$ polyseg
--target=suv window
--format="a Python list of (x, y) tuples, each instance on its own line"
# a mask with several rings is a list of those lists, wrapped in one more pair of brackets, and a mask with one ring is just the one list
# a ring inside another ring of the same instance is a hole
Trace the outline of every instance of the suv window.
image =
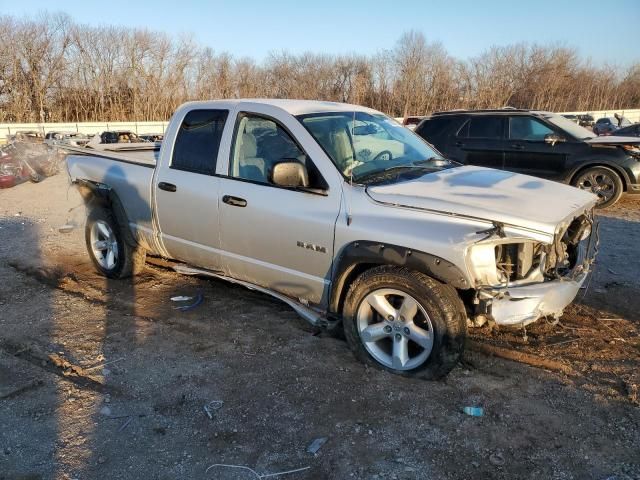
[(429, 141), (444, 134), (459, 121), (459, 118), (452, 116), (444, 116), (424, 120), (416, 129), (415, 132)]
[(459, 130), (458, 137), (473, 138), (503, 139), (503, 121), (503, 117), (495, 116), (474, 116)]
[(262, 183), (269, 184), (274, 165), (284, 160), (291, 161), (297, 161), (306, 166), (308, 173), (310, 187), (325, 188), (326, 184), (308, 156), (286, 130), (274, 120), (257, 114), (239, 113), (231, 155), (229, 174), (232, 177)]
[(546, 135), (555, 133), (554, 131), (543, 123), (536, 119), (524, 116), (509, 117), (509, 138), (513, 140), (543, 141)]
[(180, 170), (209, 175), (215, 174), (217, 158), (221, 137), (228, 114), (228, 110), (193, 110), (186, 115), (181, 125), (176, 138), (171, 165), (172, 169)]

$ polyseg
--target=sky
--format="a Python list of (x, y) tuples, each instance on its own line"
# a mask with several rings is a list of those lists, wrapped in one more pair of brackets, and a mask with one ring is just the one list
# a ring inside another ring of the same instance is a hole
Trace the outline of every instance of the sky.
[(192, 34), (199, 43), (234, 55), (262, 60), (271, 52), (287, 51), (291, 53), (313, 52), (331, 54), (372, 54), (380, 50), (392, 48), (403, 32), (414, 30), (422, 32), (429, 41), (440, 41), (450, 54), (460, 59), (473, 57), (492, 46), (526, 42), (576, 47), (582, 56), (599, 65), (606, 63), (624, 67), (640, 60), (640, 0), (620, 0), (604, 2), (600, 0), (537, 0), (533, 2), (494, 0), (417, 1), (411, 0), (382, 1), (372, 0), (250, 0), (220, 1), (112, 0), (105, 1), (73, 0), (58, 2), (34, 0), (0, 0), (0, 14), (23, 16), (45, 11), (65, 11), (78, 23), (94, 25), (115, 25), (146, 28), (163, 32), (176, 37), (182, 34)]

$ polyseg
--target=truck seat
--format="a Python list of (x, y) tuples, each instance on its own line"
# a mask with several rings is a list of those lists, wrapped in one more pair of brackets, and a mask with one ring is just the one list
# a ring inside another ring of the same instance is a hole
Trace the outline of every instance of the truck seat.
[(238, 159), (237, 163), (239, 171), (237, 172), (238, 176), (245, 179), (263, 182), (267, 182), (267, 177), (265, 167), (265, 162), (263, 158), (257, 156), (257, 146), (255, 136), (250, 133), (243, 133), (239, 150)]

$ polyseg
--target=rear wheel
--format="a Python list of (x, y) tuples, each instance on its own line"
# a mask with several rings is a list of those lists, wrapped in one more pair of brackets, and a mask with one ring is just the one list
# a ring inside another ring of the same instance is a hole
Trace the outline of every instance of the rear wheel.
[(573, 185), (581, 189), (589, 191), (597, 195), (598, 199), (597, 208), (604, 208), (614, 204), (619, 200), (623, 193), (624, 187), (622, 180), (618, 174), (610, 168), (600, 166), (586, 169), (578, 174), (574, 180)]
[(108, 278), (124, 278), (140, 272), (144, 265), (146, 253), (144, 249), (137, 247), (133, 247), (125, 241), (119, 226), (110, 210), (100, 207), (96, 207), (90, 212), (85, 229), (85, 238), (88, 252), (97, 270)]
[(343, 320), (345, 336), (356, 357), (364, 362), (398, 374), (409, 374), (428, 379), (436, 379), (444, 376), (456, 365), (463, 351), (466, 328), (466, 316), (464, 306), (453, 288), (442, 284), (423, 274), (396, 267), (376, 267), (364, 273), (353, 283), (347, 295), (343, 312)]

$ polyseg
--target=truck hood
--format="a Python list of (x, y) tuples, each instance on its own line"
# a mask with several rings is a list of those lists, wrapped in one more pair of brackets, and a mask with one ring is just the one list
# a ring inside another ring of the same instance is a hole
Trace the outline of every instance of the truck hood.
[(559, 225), (593, 207), (598, 199), (591, 193), (558, 183), (511, 172), (472, 166), (463, 166), (427, 174), (417, 179), (392, 184), (366, 187), (367, 193), (374, 201), (389, 205), (413, 208), (433, 212), (484, 220), (535, 231), (553, 236)]
[(612, 135), (608, 136), (599, 136), (584, 140), (587, 144), (614, 144), (619, 145), (640, 144), (640, 137), (635, 137), (619, 136)]

